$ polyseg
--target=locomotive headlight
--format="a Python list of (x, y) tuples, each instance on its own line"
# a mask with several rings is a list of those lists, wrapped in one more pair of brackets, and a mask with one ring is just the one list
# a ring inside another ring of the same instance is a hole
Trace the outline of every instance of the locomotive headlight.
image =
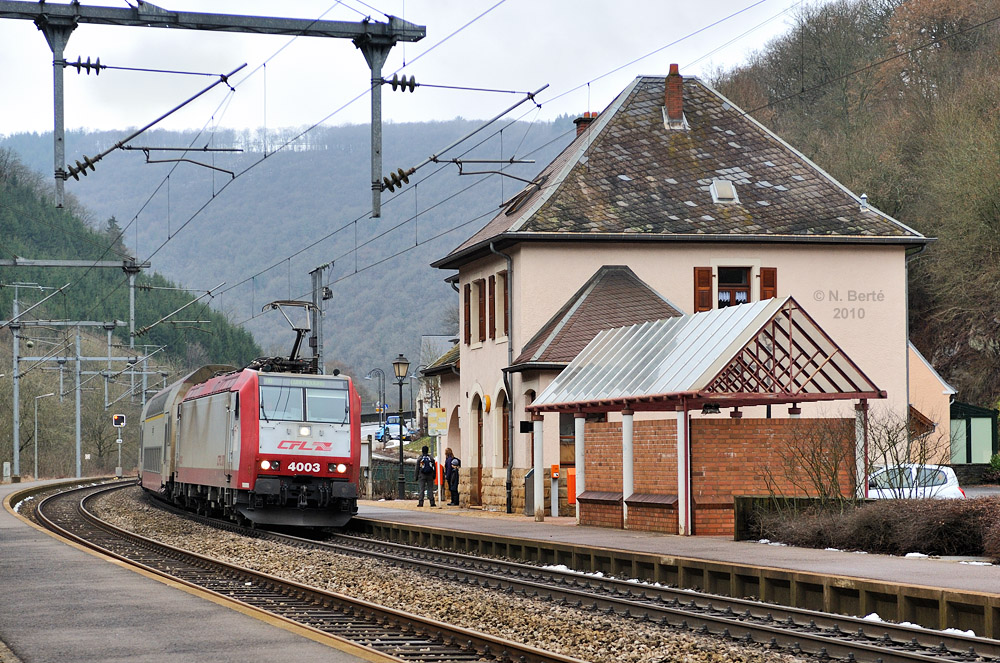
[(347, 469), (346, 464), (340, 463), (335, 466), (332, 462), (328, 466), (328, 471), (332, 472), (336, 471), (337, 473), (342, 474), (346, 473)]
[(301, 425), (298, 431), (300, 436), (311, 436), (311, 426)]
[(262, 470), (280, 470), (280, 461), (263, 460), (259, 463)]

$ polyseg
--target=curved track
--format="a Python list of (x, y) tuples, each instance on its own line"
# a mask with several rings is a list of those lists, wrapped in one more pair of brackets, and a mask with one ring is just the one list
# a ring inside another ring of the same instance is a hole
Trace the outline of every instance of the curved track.
[[(802, 654), (835, 659), (889, 663), (910, 663), (916, 661), (1000, 661), (1000, 641), (795, 608), (656, 585), (636, 583), (580, 573), (337, 534), (322, 541), (266, 531), (246, 529), (210, 519), (195, 517), (199, 522), (256, 537), (265, 538), (300, 547), (319, 547), (342, 554), (379, 558), (387, 564), (412, 568), (455, 582), (529, 596), (613, 615), (661, 623), (665, 626), (721, 636), (747, 643), (756, 643), (797, 655)], [(193, 517), (185, 512), (176, 512), (185, 517)]]
[(336, 640), (350, 642), (390, 661), (494, 661), (514, 663), (582, 663), (575, 659), (353, 599), (221, 562), (153, 541), (117, 528), (96, 518), (86, 507), (87, 500), (107, 491), (131, 485), (118, 483), (112, 486), (85, 486), (53, 495), (38, 502), (34, 517), (39, 524), (75, 542), (158, 575), (165, 576), (314, 630)]

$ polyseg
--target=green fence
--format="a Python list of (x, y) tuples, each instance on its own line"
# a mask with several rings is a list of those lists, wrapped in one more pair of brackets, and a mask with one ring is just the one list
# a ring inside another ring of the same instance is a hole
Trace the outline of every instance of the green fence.
[[(378, 458), (372, 458), (373, 499), (396, 499), (398, 488), (399, 462), (386, 460)], [(404, 466), (404, 475), (406, 482), (406, 497), (415, 497), (417, 492), (417, 484), (414, 473), (416, 463), (415, 459), (406, 459)]]

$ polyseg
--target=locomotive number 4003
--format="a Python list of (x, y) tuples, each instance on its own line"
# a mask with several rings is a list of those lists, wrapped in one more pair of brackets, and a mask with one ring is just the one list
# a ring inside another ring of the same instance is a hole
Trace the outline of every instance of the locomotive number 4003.
[(289, 470), (295, 472), (320, 472), (320, 463), (295, 462), (291, 462), (288, 467)]

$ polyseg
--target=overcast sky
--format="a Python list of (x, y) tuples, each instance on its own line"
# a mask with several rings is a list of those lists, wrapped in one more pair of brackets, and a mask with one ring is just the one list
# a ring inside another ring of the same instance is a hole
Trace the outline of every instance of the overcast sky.
[[(525, 117), (542, 119), (603, 109), (630, 80), (640, 74), (665, 74), (670, 63), (679, 63), (683, 75), (699, 75), (736, 65), (790, 26), (802, 0), (618, 0), (300, 0), (280, 3), (255, 0), (163, 0), (159, 6), (172, 10), (351, 21), (387, 21), (382, 11), (426, 27), (427, 36), (419, 42), (395, 45), (382, 73), (389, 79), (396, 70), (425, 84), (531, 91), (549, 85), (537, 98), (542, 106)], [(161, 128), (186, 129), (212, 125), (241, 128), (307, 126), (323, 121), (329, 124), (368, 123), (370, 115), (369, 70), (363, 56), (349, 40), (286, 37), (82, 24), (71, 34), (66, 51), (67, 60), (100, 58), (103, 65), (225, 73), (246, 62), (248, 66), (233, 78), (235, 93), (221, 85), (161, 124)], [(98, 77), (66, 69), (66, 128), (109, 129), (142, 126), (210, 84), (211, 78), (106, 70)], [(30, 20), (0, 19), (0, 134), (52, 130), (52, 55), (43, 36)], [(384, 120), (398, 122), (492, 117), (519, 99), (508, 94), (421, 88), (406, 94), (383, 87)], [(125, 0), (84, 3), (125, 8)], [(516, 117), (534, 108), (526, 103)]]

